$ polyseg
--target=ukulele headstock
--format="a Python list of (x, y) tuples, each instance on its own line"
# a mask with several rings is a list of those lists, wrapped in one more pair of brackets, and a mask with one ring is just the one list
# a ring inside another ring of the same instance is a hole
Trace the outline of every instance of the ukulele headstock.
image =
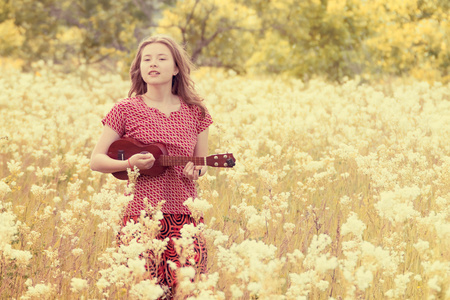
[(215, 167), (221, 167), (230, 168), (234, 166), (236, 161), (232, 153), (226, 153), (224, 154), (217, 154), (206, 157), (206, 163), (208, 166)]

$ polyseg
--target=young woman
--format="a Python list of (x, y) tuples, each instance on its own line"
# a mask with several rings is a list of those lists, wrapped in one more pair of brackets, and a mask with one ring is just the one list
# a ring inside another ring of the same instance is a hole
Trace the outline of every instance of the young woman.
[[(152, 154), (136, 154), (124, 161), (111, 159), (106, 153), (113, 142), (123, 137), (132, 138), (145, 144), (162, 143), (166, 146), (169, 155), (180, 156), (208, 156), (208, 127), (212, 123), (212, 119), (195, 90), (190, 74), (192, 63), (183, 48), (170, 37), (159, 35), (148, 38), (141, 43), (130, 69), (131, 87), (127, 98), (118, 102), (102, 121), (104, 128), (91, 157), (91, 170), (110, 173), (126, 170), (128, 168), (149, 169), (156, 162)], [(135, 187), (134, 199), (128, 204), (123, 222), (124, 227), (129, 220), (138, 221), (141, 211), (145, 209), (144, 198), (147, 198), (152, 206), (156, 206), (160, 201), (165, 200), (162, 210), (164, 217), (161, 221), (162, 227), (158, 238), (163, 240), (167, 237), (171, 239), (163, 255), (161, 265), (146, 266), (152, 276), (157, 278), (159, 284), (169, 290), (168, 299), (176, 286), (175, 270), (174, 272), (166, 261), (170, 260), (181, 266), (172, 239), (180, 237), (180, 229), (186, 224), (197, 225), (188, 208), (183, 205), (183, 201), (197, 196), (195, 181), (206, 172), (206, 167), (199, 167), (190, 162), (183, 166), (170, 167), (161, 175), (154, 177), (139, 175)], [(197, 271), (206, 272), (206, 250), (203, 242), (199, 238), (195, 242), (195, 258)]]

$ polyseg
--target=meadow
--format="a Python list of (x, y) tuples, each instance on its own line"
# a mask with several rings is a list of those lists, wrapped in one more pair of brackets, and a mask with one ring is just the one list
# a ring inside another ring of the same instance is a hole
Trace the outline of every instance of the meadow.
[[(186, 203), (197, 216), (204, 214), (204, 226), (186, 229), (178, 242), (183, 255), (189, 260), (189, 246), (194, 234), (203, 234), (208, 244), (208, 275), (197, 276), (192, 268), (179, 269), (179, 298), (195, 299), (450, 299), (450, 85), (395, 79), (377, 83), (347, 80), (340, 84), (332, 84), (319, 79), (303, 82), (295, 78), (268, 76), (254, 77), (200, 68), (195, 75), (198, 89), (215, 122), (210, 129), (209, 152), (233, 152), (237, 166), (229, 169), (211, 168), (199, 181), (199, 199)], [(116, 75), (83, 68), (72, 74), (57, 73), (52, 66), (36, 63), (36, 73), (22, 73), (12, 68), (1, 69), (0, 86), (0, 293), (2, 299), (157, 299), (162, 289), (145, 274), (144, 261), (139, 259), (139, 253), (149, 248), (157, 251), (165, 246), (152, 239), (160, 215), (156, 209), (146, 227), (128, 226), (129, 245), (119, 248), (114, 244), (122, 207), (130, 198), (124, 195), (125, 183), (108, 174), (102, 174), (89, 170), (89, 157), (102, 129), (101, 120), (116, 101), (126, 97), (130, 84)], [(147, 235), (138, 242), (130, 234), (139, 230)]]

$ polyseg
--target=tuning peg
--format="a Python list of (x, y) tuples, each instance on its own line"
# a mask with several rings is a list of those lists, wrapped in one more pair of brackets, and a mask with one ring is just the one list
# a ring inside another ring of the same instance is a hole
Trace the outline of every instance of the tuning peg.
[(235, 164), (235, 162), (230, 158), (226, 160), (226, 164), (231, 167), (233, 167)]

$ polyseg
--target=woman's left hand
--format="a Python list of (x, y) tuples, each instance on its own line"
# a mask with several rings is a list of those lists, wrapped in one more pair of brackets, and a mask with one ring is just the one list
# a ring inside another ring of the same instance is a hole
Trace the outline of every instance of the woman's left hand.
[(193, 162), (188, 162), (184, 168), (183, 173), (184, 176), (191, 180), (196, 180), (200, 177), (199, 170), (203, 169), (202, 168), (201, 166), (195, 166)]

